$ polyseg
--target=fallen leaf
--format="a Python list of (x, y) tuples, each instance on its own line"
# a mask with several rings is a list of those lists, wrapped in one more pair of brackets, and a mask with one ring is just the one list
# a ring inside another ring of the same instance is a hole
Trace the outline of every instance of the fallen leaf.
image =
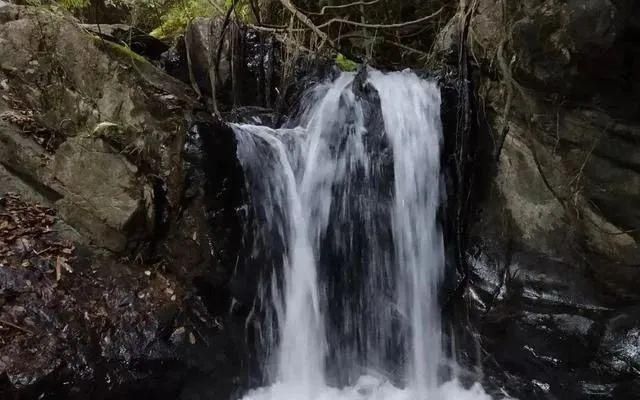
[(61, 276), (62, 262), (61, 257), (58, 256), (56, 260), (55, 270), (56, 274), (56, 281), (60, 281), (61, 280)]

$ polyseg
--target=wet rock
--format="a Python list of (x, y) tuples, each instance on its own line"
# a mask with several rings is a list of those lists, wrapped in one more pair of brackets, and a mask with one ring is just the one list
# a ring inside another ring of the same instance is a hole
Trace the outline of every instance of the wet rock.
[[(503, 6), (502, 2), (494, 0), (484, 0), (479, 3), (477, 14), (472, 23), (475, 36), (483, 50), (496, 55), (498, 47), (505, 46), (505, 55), (511, 47), (513, 58), (509, 54), (506, 63), (513, 62), (518, 78), (555, 90), (567, 91), (584, 90), (584, 77), (594, 78), (593, 74), (614, 79), (616, 68), (624, 68), (616, 57), (611, 57), (616, 51), (625, 52), (624, 38), (629, 23), (626, 15), (630, 12), (632, 2), (626, 1), (597, 0), (564, 2), (555, 0), (533, 1)], [(608, 60), (607, 67), (614, 70), (600, 70), (591, 63)]]
[[(279, 83), (279, 49), (273, 37), (254, 30), (247, 26), (234, 23), (228, 24), (223, 33), (224, 18), (196, 18), (189, 24), (183, 37), (179, 37), (172, 48), (164, 54), (162, 64), (172, 76), (196, 86), (202, 94), (210, 96), (212, 92), (211, 77), (216, 75), (216, 61), (217, 63), (217, 75), (215, 81), (215, 89), (218, 106), (224, 111), (233, 106), (255, 106), (271, 108), (275, 106), (276, 93), (275, 89)], [(193, 76), (190, 76), (189, 67)]]
[[(228, 309), (214, 313), (194, 288), (190, 276), (180, 274), (181, 270), (164, 264), (142, 266), (122, 260), (118, 261), (78, 249), (69, 269), (58, 279), (45, 251), (38, 251), (39, 256), (22, 255), (32, 261), (28, 266), (19, 261), (0, 265), (0, 393), (3, 398), (55, 398), (78, 399), (86, 398), (109, 399), (133, 398), (140, 394), (160, 399), (190, 398), (194, 395), (209, 398), (215, 393), (230, 393), (242, 383), (240, 349), (243, 344), (245, 317), (229, 318), (225, 315)], [(208, 265), (194, 265), (185, 260), (179, 260), (193, 274), (208, 274)], [(221, 384), (211, 384), (218, 379)]]
[(633, 376), (640, 368), (640, 308), (636, 306), (628, 309), (622, 310), (614, 315), (606, 322), (602, 340), (600, 344), (599, 352), (599, 356), (596, 363), (606, 367), (605, 369), (614, 371), (620, 374), (628, 374)]
[(173, 45), (168, 50), (161, 54), (159, 63), (163, 71), (165, 71), (168, 75), (186, 83), (191, 83), (189, 74), (188, 61), (186, 52), (184, 36), (178, 36), (175, 40)]
[[(505, 388), (514, 397), (532, 399), (563, 398), (596, 398), (615, 399), (615, 393), (627, 393), (627, 386), (638, 376), (617, 358), (620, 354), (632, 355), (628, 361), (633, 362), (636, 321), (633, 310), (625, 310), (626, 297), (620, 292), (613, 296), (589, 270), (595, 267), (593, 262), (566, 258), (572, 251), (566, 248), (553, 254), (532, 251), (527, 245), (535, 242), (520, 239), (520, 234), (488, 219), (473, 225), (477, 228), (482, 227), (482, 233), (476, 231), (471, 242), (477, 245), (468, 255), (469, 281), (466, 291), (466, 299), (472, 307), (471, 324), (481, 347), (486, 354), (483, 364), (488, 375), (487, 385)], [(503, 227), (496, 230), (495, 225)]]
[[(222, 33), (223, 22), (222, 18), (209, 19), (205, 18), (197, 18), (187, 27), (184, 38), (192, 67), (193, 74), (196, 81), (195, 83), (203, 93), (211, 94), (211, 84), (210, 77), (213, 73), (215, 67), (214, 63), (217, 58), (219, 41)], [(229, 38), (231, 34), (227, 32), (225, 37), (218, 67), (218, 81), (221, 89), (230, 78), (231, 72), (231, 67), (228, 49), (229, 49)]]

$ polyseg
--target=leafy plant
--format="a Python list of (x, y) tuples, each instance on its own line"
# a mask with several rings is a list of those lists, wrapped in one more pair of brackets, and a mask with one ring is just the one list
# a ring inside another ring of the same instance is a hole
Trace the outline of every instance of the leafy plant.
[(359, 64), (349, 59), (342, 54), (340, 53), (336, 56), (335, 61), (336, 65), (343, 71), (348, 72), (353, 72), (357, 70), (359, 65)]
[(161, 18), (163, 23), (151, 32), (151, 35), (163, 39), (172, 38), (177, 36), (184, 31), (189, 22), (195, 18), (200, 17), (210, 17), (219, 13), (213, 3), (207, 0), (183, 0), (177, 2), (164, 13)]

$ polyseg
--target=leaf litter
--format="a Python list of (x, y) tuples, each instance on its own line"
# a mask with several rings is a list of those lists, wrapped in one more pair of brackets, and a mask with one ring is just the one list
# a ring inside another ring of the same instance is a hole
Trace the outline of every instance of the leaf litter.
[(51, 273), (55, 273), (57, 280), (62, 279), (62, 272), (72, 272), (70, 265), (74, 258), (75, 247), (71, 242), (57, 238), (53, 228), (56, 221), (55, 211), (50, 208), (30, 202), (25, 201), (18, 195), (14, 193), (6, 193), (0, 200), (0, 268), (12, 267), (17, 268), (28, 268), (35, 267), (48, 269)]

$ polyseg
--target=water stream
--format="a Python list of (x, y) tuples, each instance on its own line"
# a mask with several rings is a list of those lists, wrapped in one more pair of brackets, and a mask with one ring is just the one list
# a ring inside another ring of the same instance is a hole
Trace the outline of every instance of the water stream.
[(249, 125), (234, 125), (240, 158), (258, 224), (255, 254), (267, 253), (277, 267), (262, 279), (264, 369), (271, 385), (248, 392), (246, 400), (412, 399), (490, 399), (478, 384), (465, 390), (454, 378), (444, 383), (438, 371), (449, 360), (444, 360), (438, 294), (444, 267), (444, 244), (437, 211), (445, 200), (440, 168), (442, 129), (440, 118), (440, 91), (436, 83), (420, 78), (410, 71), (383, 74), (370, 69), (365, 81), (348, 72), (313, 87), (303, 98), (299, 115), (281, 130)]

